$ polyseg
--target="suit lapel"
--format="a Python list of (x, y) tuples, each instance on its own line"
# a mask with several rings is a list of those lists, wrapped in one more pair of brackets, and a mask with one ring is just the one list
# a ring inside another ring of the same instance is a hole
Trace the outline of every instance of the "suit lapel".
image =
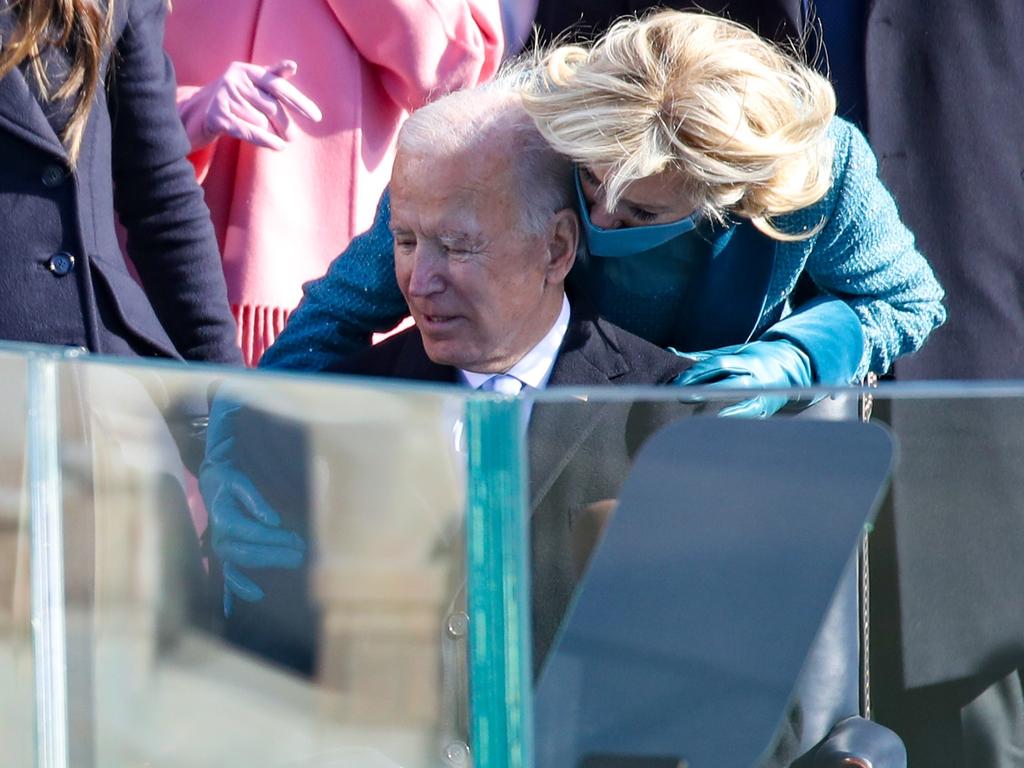
[[(530, 510), (532, 514), (577, 452), (598, 425), (612, 413), (614, 403), (596, 403), (573, 399), (557, 403), (536, 402), (531, 415), (528, 433), (528, 447), (530, 486)], [(597, 387), (607, 386), (616, 378), (628, 372), (629, 365), (609, 338), (602, 335), (594, 322), (586, 317), (578, 319), (574, 316), (571, 320), (547, 386)]]
[[(66, 152), (58, 137), (51, 127), (42, 109), (30, 89), (21, 71), (16, 68), (0, 79), (0, 126), (14, 135), (39, 149), (63, 159), (67, 157)], [(10, 13), (0, 12), (0, 39), (6, 40), (13, 29), (14, 20)]]

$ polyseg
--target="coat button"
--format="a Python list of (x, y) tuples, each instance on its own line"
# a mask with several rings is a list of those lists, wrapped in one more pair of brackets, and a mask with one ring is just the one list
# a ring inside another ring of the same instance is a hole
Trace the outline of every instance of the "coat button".
[(467, 634), (469, 626), (469, 618), (467, 614), (463, 612), (457, 612), (450, 615), (447, 620), (447, 631), (450, 636), (454, 638), (459, 638), (463, 637)]
[(56, 187), (62, 184), (65, 178), (65, 171), (61, 166), (54, 164), (45, 166), (41, 176), (41, 180), (44, 186), (50, 188)]
[(71, 254), (64, 252), (59, 252), (50, 257), (47, 265), (49, 270), (55, 275), (59, 277), (65, 276), (71, 272), (74, 268), (75, 262), (74, 258)]

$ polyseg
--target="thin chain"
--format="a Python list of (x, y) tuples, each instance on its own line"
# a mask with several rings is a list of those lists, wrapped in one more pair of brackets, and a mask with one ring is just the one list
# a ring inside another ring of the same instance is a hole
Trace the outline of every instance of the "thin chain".
[[(869, 563), (869, 533), (865, 532), (862, 538), (859, 561), (860, 579), (860, 598), (861, 618), (860, 622), (861, 636), (860, 640), (861, 650), (861, 692), (863, 717), (871, 719), (870, 641), (870, 586)], [(878, 386), (878, 375), (870, 371), (865, 378), (865, 388), (861, 397), (861, 421), (868, 423), (872, 415), (874, 396), (869, 390)]]

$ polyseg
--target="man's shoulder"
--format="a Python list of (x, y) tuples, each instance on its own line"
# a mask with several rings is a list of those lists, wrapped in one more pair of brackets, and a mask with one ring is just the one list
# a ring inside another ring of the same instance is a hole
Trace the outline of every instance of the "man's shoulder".
[(679, 356), (648, 341), (606, 320), (584, 310), (571, 324), (575, 333), (586, 339), (582, 352), (600, 365), (606, 365), (610, 376), (610, 383), (619, 386), (634, 386), (667, 384), (693, 364), (693, 360)]
[(377, 344), (354, 354), (338, 360), (324, 370), (328, 372), (370, 377), (442, 381), (450, 379), (451, 369), (432, 363), (426, 355), (420, 333), (415, 327), (411, 327), (392, 336)]

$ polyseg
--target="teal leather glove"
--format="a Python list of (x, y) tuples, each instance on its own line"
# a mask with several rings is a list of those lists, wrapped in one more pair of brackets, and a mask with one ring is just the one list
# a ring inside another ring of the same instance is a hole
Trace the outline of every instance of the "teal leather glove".
[[(698, 363), (677, 377), (674, 383), (681, 385), (703, 385), (721, 388), (793, 388), (816, 385), (845, 386), (856, 382), (859, 377), (865, 345), (863, 329), (859, 318), (850, 306), (840, 298), (822, 295), (805, 304), (767, 330), (758, 341), (694, 353), (677, 353), (698, 359)], [(783, 395), (759, 395), (719, 411), (721, 416), (762, 418), (773, 414), (786, 404), (787, 400)]]
[[(699, 362), (675, 378), (674, 383), (681, 386), (701, 385), (711, 388), (734, 389), (794, 388), (811, 386), (813, 381), (810, 360), (804, 352), (787, 340), (757, 341), (692, 354)], [(782, 394), (760, 394), (721, 410), (718, 415), (728, 417), (763, 418), (776, 412), (786, 404), (787, 398)]]
[(200, 469), (199, 486), (208, 511), (212, 548), (222, 564), (224, 582), (223, 609), (225, 617), (230, 616), (235, 598), (254, 603), (264, 598), (264, 590), (241, 569), (281, 568), (298, 568), (305, 558), (306, 542), (297, 534), (280, 527), (282, 521), (253, 483), (232, 461), (235, 444), (234, 425), (243, 407), (229, 397), (221, 395), (214, 400), (210, 410), (205, 457)]

